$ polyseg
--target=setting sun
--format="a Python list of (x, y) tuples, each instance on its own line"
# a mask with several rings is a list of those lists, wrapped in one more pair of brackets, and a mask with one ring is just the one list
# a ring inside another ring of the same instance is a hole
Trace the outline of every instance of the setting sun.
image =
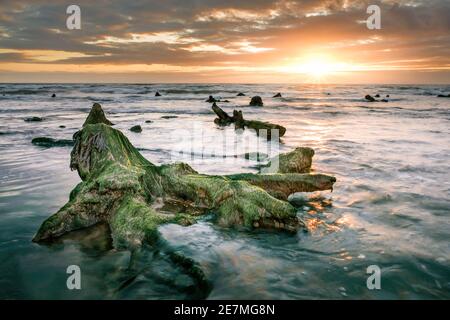
[(326, 59), (316, 58), (314, 58), (307, 61), (302, 65), (300, 67), (303, 71), (306, 74), (317, 78), (322, 77), (335, 71), (336, 70), (335, 66)]
[(325, 55), (317, 54), (313, 55), (298, 59), (295, 63), (291, 63), (281, 69), (285, 72), (291, 73), (302, 74), (315, 79), (319, 79), (337, 72), (342, 71), (349, 71), (353, 67), (346, 63), (338, 62), (333, 58)]

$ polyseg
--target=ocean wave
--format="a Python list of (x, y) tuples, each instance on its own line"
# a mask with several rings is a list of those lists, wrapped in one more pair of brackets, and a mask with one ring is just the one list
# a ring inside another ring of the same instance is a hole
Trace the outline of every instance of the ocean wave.
[(25, 89), (18, 89), (16, 90), (2, 91), (1, 94), (14, 95), (30, 95), (47, 94), (51, 91), (47, 90), (43, 90)]

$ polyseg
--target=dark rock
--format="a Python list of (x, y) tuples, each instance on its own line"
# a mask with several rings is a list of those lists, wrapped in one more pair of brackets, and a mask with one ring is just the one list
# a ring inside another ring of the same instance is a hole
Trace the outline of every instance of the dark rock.
[(282, 97), (281, 93), (277, 93), (277, 94), (272, 97), (274, 98), (281, 98)]
[(133, 132), (139, 133), (142, 132), (142, 127), (140, 125), (136, 125), (132, 127), (129, 129), (129, 130)]
[(263, 106), (263, 102), (261, 97), (259, 96), (255, 96), (253, 97), (252, 97), (250, 102), (249, 105), (252, 106)]
[(389, 102), (389, 100), (387, 99), (382, 99), (381, 102)]
[(158, 97), (162, 95), (158, 92), (156, 92), (155, 95), (155, 97)]
[(25, 122), (39, 122), (43, 121), (43, 118), (35, 116), (31, 117), (29, 117), (24, 119)]
[(66, 128), (66, 126), (64, 125), (60, 125), (59, 128)]
[(52, 94), (52, 96), (50, 97), (55, 98), (56, 96), (56, 94)]
[(145, 123), (153, 123), (153, 121), (151, 120), (146, 120)]
[(444, 94), (440, 94), (436, 97), (445, 98), (450, 98), (450, 94), (446, 95)]
[(210, 95), (208, 99), (205, 101), (211, 103), (218, 102), (214, 97)]
[(386, 98), (389, 98), (391, 96), (388, 94), (387, 93)]
[(245, 94), (241, 92), (236, 95), (238, 96), (245, 96)]
[(161, 119), (169, 119), (178, 118), (178, 116), (161, 116)]
[(365, 99), (370, 102), (374, 102), (377, 100), (375, 98), (370, 95), (366, 95), (365, 98)]
[(376, 98), (380, 98), (380, 95), (378, 94), (375, 95)]
[(61, 139), (55, 139), (47, 137), (37, 137), (32, 139), (31, 143), (38, 146), (47, 147), (57, 147), (74, 146), (74, 142), (73, 140)]

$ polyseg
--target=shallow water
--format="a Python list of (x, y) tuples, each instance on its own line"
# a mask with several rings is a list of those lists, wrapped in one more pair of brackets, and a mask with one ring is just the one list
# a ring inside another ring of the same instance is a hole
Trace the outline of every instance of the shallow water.
[[(170, 245), (196, 260), (203, 268), (213, 286), (208, 298), (293, 299), (331, 298), (340, 299), (411, 299), (450, 298), (450, 100), (435, 95), (450, 92), (449, 86), (222, 85), (167, 84), (149, 85), (48, 85), (36, 84), (10, 85), (2, 84), (0, 90), (0, 298), (63, 299), (145, 299), (196, 298), (190, 290), (192, 280), (160, 254), (147, 247), (135, 253), (114, 250), (103, 227), (77, 232), (50, 246), (33, 244), (30, 240), (44, 219), (59, 209), (68, 199), (69, 192), (80, 180), (77, 173), (69, 170), (70, 147), (48, 148), (32, 146), (31, 139), (40, 135), (67, 140), (80, 128), (93, 102), (100, 102), (110, 119), (151, 162), (164, 163), (182, 160), (204, 173), (230, 173), (255, 171), (256, 161), (234, 156), (257, 150), (272, 155), (306, 145), (315, 149), (313, 170), (335, 175), (338, 179), (333, 192), (314, 193), (297, 211), (307, 222), (311, 230), (293, 235), (263, 231), (230, 230), (213, 225), (209, 216), (193, 226), (165, 225), (159, 229)], [(278, 149), (248, 130), (238, 134), (231, 128), (219, 128), (213, 123), (214, 115), (205, 99), (211, 94), (231, 101), (220, 104), (227, 112), (239, 107), (246, 118), (265, 120), (283, 125), (288, 129)], [(69, 291), (66, 286), (66, 267), (72, 264), (80, 265), (82, 272), (82, 291)], [(381, 267), (381, 290), (368, 290), (366, 269), (370, 264)], [(361, 97), (377, 94), (390, 96), (390, 103), (367, 103)], [(262, 95), (265, 104), (263, 108), (248, 107), (249, 95)], [(24, 117), (43, 116), (43, 122), (25, 122)], [(127, 130), (138, 123), (144, 128), (140, 134)], [(282, 92), (283, 99), (270, 98), (277, 92)], [(247, 97), (235, 97), (238, 92), (245, 92)], [(161, 91), (162, 97), (153, 97), (156, 90)], [(161, 116), (178, 116), (162, 120)]]

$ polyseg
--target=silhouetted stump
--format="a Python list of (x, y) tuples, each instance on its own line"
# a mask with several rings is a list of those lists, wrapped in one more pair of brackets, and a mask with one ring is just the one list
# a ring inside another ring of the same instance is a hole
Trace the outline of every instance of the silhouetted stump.
[(252, 97), (250, 102), (249, 105), (252, 106), (263, 106), (263, 102), (261, 97), (259, 96), (255, 96), (253, 97)]
[(214, 97), (210, 95), (208, 99), (204, 101), (206, 102), (213, 103), (218, 101), (214, 98)]
[(286, 131), (285, 127), (267, 122), (258, 121), (254, 120), (245, 120), (243, 117), (242, 111), (234, 110), (233, 112), (233, 116), (230, 116), (223, 110), (214, 103), (212, 106), (212, 109), (218, 117), (214, 121), (216, 124), (224, 126), (229, 124), (234, 123), (236, 129), (243, 129), (247, 127), (256, 131), (257, 135), (267, 134), (267, 139), (270, 140), (272, 136), (272, 131), (277, 129), (279, 137), (282, 137)]
[(370, 102), (374, 102), (377, 100), (375, 98), (370, 95), (366, 95), (365, 98), (365, 99)]

